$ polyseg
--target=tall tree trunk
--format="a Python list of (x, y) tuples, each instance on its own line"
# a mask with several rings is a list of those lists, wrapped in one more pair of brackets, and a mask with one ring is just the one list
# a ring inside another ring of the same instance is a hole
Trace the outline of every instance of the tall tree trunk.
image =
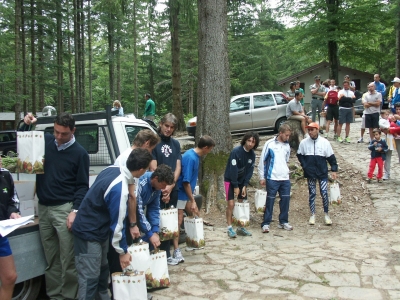
[(56, 18), (57, 26), (56, 24), (57, 32), (57, 73), (57, 92), (58, 110), (60, 113), (64, 112), (65, 108), (64, 109), (63, 88), (63, 47), (62, 18), (61, 5), (61, 1), (56, 1)]
[(110, 97), (110, 101), (114, 99), (114, 57), (115, 53), (114, 46), (114, 18), (115, 18), (113, 14), (109, 14), (109, 19), (107, 23), (108, 37), (108, 46), (109, 66), (109, 85), (110, 89), (109, 93)]
[(80, 24), (79, 4), (79, 0), (73, 0), (74, 16), (74, 42), (75, 64), (75, 80), (76, 102), (76, 106), (75, 104), (76, 111), (72, 111), (73, 113), (76, 112), (80, 112), (81, 103), (80, 86), (80, 61), (79, 56), (80, 50), (79, 52), (80, 44), (80, 28), (79, 24)]
[[(152, 100), (156, 101), (155, 98), (156, 98), (155, 93), (154, 82), (154, 69), (153, 65), (154, 47), (152, 37), (153, 34), (152, 29), (152, 23), (153, 25), (155, 19), (154, 10), (155, 5), (154, 1), (149, 1), (151, 2), (149, 7), (148, 18), (148, 37), (149, 43), (148, 41), (149, 53), (149, 63), (148, 67), (149, 81), (150, 86), (149, 91), (152, 97)], [(156, 103), (156, 107), (157, 109), (157, 105)]]
[(326, 0), (327, 6), (327, 19), (329, 23), (327, 36), (328, 38), (328, 49), (329, 71), (329, 78), (334, 79), (338, 82), (339, 62), (338, 49), (337, 36), (336, 32), (338, 27), (338, 18), (337, 18), (339, 6), (339, 0)]
[(88, 5), (87, 24), (88, 24), (87, 28), (88, 46), (88, 51), (89, 55), (88, 60), (88, 69), (89, 75), (88, 73), (89, 95), (89, 107), (90, 111), (93, 111), (93, 107), (92, 86), (92, 48), (91, 27), (91, 0), (88, 0)]
[[(74, 79), (74, 77), (72, 65), (72, 57), (73, 57), (71, 45), (71, 36), (70, 31), (71, 33), (70, 22), (70, 17), (68, 17), (67, 20), (68, 35), (67, 36), (68, 57), (68, 64), (69, 84), (69, 90), (70, 96), (69, 94), (70, 102), (70, 109), (71, 113), (76, 111), (75, 100)], [(68, 2), (68, 16), (72, 15), (69, 13), (70, 6)]]
[[(116, 52), (117, 50), (116, 63), (116, 71), (117, 75), (116, 78), (117, 94), (117, 98), (120, 102), (121, 100), (121, 65), (120, 40), (120, 36), (121, 32), (118, 32), (118, 38)], [(119, 28), (118, 31), (120, 31)]]
[(26, 53), (27, 47), (26, 43), (25, 26), (25, 17), (24, 8), (24, 4), (22, 1), (21, 10), (21, 38), (22, 60), (22, 84), (23, 106), (23, 112), (27, 112), (29, 108), (28, 100), (27, 83), (27, 68)]
[(395, 72), (396, 72), (395, 76), (398, 77), (400, 76), (400, 1), (396, 1), (396, 22), (395, 26), (396, 36), (396, 65)]
[[(44, 73), (44, 31), (43, 26), (41, 22), (38, 22), (38, 36), (37, 34), (38, 42), (38, 84), (39, 92), (38, 90), (39, 100), (39, 111), (41, 111), (44, 107)], [(37, 4), (37, 8), (38, 16), (41, 19), (43, 16), (43, 12), (41, 6), (42, 5), (39, 1)]]
[(34, 5), (35, 1), (34, 0), (30, 0), (30, 8), (31, 26), (30, 30), (31, 48), (31, 93), (32, 105), (31, 110), (33, 114), (36, 114), (37, 99), (36, 94), (36, 63), (35, 58), (36, 54), (35, 43), (35, 14)]
[(23, 4), (23, 0), (15, 0), (15, 20), (14, 24), (15, 42), (15, 104), (15, 127), (16, 127), (20, 118), (21, 104), (21, 98), (22, 90), (21, 81), (22, 75), (21, 71), (22, 67), (21, 48), (21, 38), (20, 34), (22, 22), (21, 17), (21, 8)]
[(181, 95), (181, 81), (180, 58), (179, 23), (179, 1), (169, 0), (170, 14), (170, 22), (171, 44), (172, 70), (172, 94), (173, 100), (172, 113), (177, 117), (178, 121), (178, 130), (185, 130), (185, 124), (183, 114)]
[(133, 48), (134, 54), (134, 100), (135, 104), (134, 111), (135, 116), (138, 117), (139, 115), (139, 109), (138, 111), (139, 106), (138, 101), (139, 103), (138, 92), (138, 64), (137, 43), (137, 14), (136, 10), (137, 6), (137, 0), (134, 0), (133, 5), (133, 44), (134, 50)]
[(84, 0), (80, 0), (80, 33), (80, 45), (79, 49), (80, 67), (80, 97), (81, 101), (80, 112), (85, 112), (86, 110), (85, 79), (85, 54), (84, 56), (85, 50), (84, 51), (85, 41), (85, 17), (84, 6), (83, 4)]
[(203, 135), (209, 135), (217, 141), (215, 149), (203, 160), (200, 179), (202, 194), (206, 196), (206, 208), (207, 212), (215, 200), (224, 199), (224, 187), (223, 176), (226, 164), (232, 144), (229, 128), (229, 113), (230, 87), (228, 53), (227, 22), (227, 0), (197, 0), (198, 9), (199, 31), (198, 36), (199, 40), (198, 53), (199, 57), (198, 82), (198, 88), (196, 141)]

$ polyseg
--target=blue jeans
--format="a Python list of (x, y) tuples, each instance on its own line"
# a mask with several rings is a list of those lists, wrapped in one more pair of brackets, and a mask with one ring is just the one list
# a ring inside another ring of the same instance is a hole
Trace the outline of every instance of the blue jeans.
[(323, 206), (325, 214), (326, 213), (328, 213), (329, 204), (327, 187), (328, 183), (327, 184), (328, 179), (327, 178), (321, 179), (314, 179), (308, 178), (307, 181), (308, 181), (309, 197), (309, 203), (311, 214), (315, 214), (315, 208), (316, 188), (316, 184), (317, 180), (319, 181), (320, 191), (321, 196), (323, 201)]
[(274, 180), (266, 180), (266, 188), (267, 194), (266, 205), (266, 209), (264, 213), (264, 219), (261, 225), (261, 227), (265, 225), (269, 225), (272, 219), (274, 203), (275, 202), (276, 194), (279, 193), (281, 200), (279, 203), (280, 209), (279, 220), (279, 224), (288, 223), (288, 215), (290, 200), (290, 195), (291, 185), (290, 180), (284, 180), (280, 181)]

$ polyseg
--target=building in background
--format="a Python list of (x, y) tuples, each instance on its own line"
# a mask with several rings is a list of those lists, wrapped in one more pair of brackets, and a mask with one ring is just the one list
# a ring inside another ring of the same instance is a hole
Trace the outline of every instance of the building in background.
[[(311, 97), (311, 93), (309, 87), (310, 85), (314, 84), (314, 75), (321, 75), (321, 83), (329, 78), (329, 62), (323, 61), (300, 72), (292, 75), (283, 79), (277, 82), (280, 87), (281, 87), (281, 91), (285, 93), (289, 88), (291, 82), (299, 80), (301, 82), (300, 87), (304, 89), (305, 93), (304, 100), (306, 110), (310, 110)], [(336, 85), (341, 86), (345, 75), (349, 75), (352, 81), (354, 81), (356, 85), (356, 90), (362, 91), (362, 93), (367, 91), (367, 83), (374, 81), (374, 74), (361, 71), (347, 67), (339, 66), (339, 70), (338, 81), (336, 81)], [(387, 82), (381, 79), (381, 82), (384, 82), (387, 86)]]

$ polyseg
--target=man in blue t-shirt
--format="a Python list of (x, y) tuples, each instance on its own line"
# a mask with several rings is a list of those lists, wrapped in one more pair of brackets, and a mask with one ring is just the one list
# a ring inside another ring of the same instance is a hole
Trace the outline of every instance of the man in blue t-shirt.
[(228, 226), (227, 233), (230, 238), (236, 238), (236, 235), (249, 236), (253, 235), (243, 227), (237, 228), (236, 234), (232, 227), (232, 216), (235, 203), (235, 195), (240, 203), (245, 199), (247, 199), (247, 186), (253, 174), (255, 159), (255, 154), (254, 150), (259, 146), (259, 136), (257, 133), (249, 132), (242, 137), (241, 145), (234, 148), (231, 152), (226, 167), (224, 178), (226, 197), (228, 204), (226, 210), (226, 217)]
[[(178, 190), (178, 203), (177, 201), (179, 229), (183, 221), (183, 210), (197, 215), (199, 212), (193, 194), (197, 182), (200, 159), (200, 157), (204, 156), (211, 152), (215, 145), (215, 141), (209, 136), (206, 135), (201, 137), (196, 148), (186, 151), (182, 157), (181, 166), (182, 164), (182, 171), (177, 182)], [(184, 262), (184, 259), (182, 255), (181, 250), (178, 248), (175, 249), (173, 257), (180, 262)]]

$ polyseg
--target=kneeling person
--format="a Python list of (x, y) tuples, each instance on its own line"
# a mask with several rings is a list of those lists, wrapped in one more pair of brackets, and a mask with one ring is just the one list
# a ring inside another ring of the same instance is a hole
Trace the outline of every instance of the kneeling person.
[(257, 133), (249, 132), (244, 135), (241, 142), (241, 145), (234, 148), (230, 154), (225, 171), (224, 178), (226, 197), (228, 204), (226, 210), (226, 217), (228, 226), (227, 233), (230, 238), (236, 238), (236, 234), (245, 236), (249, 236), (253, 235), (243, 227), (238, 228), (236, 232), (232, 229), (232, 216), (235, 203), (235, 195), (240, 203), (244, 201), (242, 200), (247, 198), (247, 186), (253, 174), (255, 159), (255, 154), (254, 150), (259, 146), (259, 136)]
[(107, 255), (111, 228), (111, 236), (112, 244), (115, 249), (120, 255), (119, 257), (122, 270), (130, 265), (131, 257), (127, 250), (127, 246), (125, 234), (125, 219), (127, 212), (127, 203), (129, 194), (128, 187), (129, 180), (133, 177), (139, 177), (144, 174), (152, 159), (151, 153), (144, 149), (134, 149), (129, 156), (126, 163), (126, 167), (111, 166), (103, 170), (97, 177), (95, 181), (85, 196), (80, 206), (73, 224), (72, 229), (74, 236), (74, 242), (75, 262), (78, 275), (79, 290), (78, 295), (79, 299), (109, 299), (108, 292), (109, 267), (108, 266)]

